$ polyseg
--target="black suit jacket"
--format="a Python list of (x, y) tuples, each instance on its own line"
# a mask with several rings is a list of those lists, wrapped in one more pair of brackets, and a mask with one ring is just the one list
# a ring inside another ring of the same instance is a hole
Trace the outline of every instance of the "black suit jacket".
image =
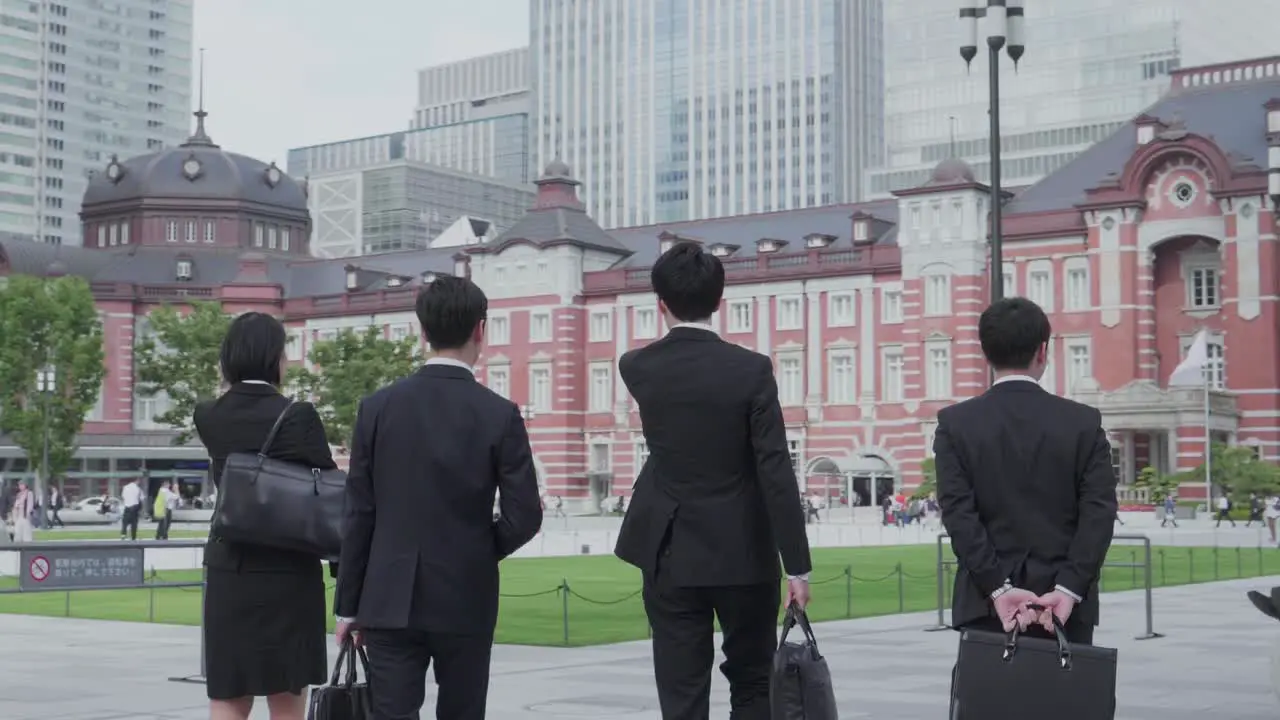
[(984, 394), (940, 411), (934, 444), (938, 494), (943, 521), (959, 563), (954, 592), (952, 625), (958, 626), (994, 615), (990, 595), (1007, 581), (1041, 595), (1060, 585), (1083, 598), (1072, 617), (1096, 625), (1098, 617), (1097, 581), (1112, 538), (1117, 509), (1116, 484), (1110, 448), (1098, 410), (1048, 393), (1034, 382), (1013, 379), (994, 386)]
[[(251, 383), (233, 384), (220, 398), (197, 405), (193, 419), (197, 434), (210, 456), (210, 473), (215, 486), (219, 484), (227, 456), (236, 452), (256, 453), (260, 451), (272, 427), (290, 401), (271, 386)], [(312, 403), (299, 402), (290, 409), (268, 453), (269, 457), (321, 469), (333, 469), (335, 465), (320, 417)], [(246, 572), (315, 572), (320, 563), (315, 556), (263, 546), (228, 542), (212, 537), (205, 551), (205, 563), (210, 568)]]
[[(532, 539), (541, 528), (542, 510), (537, 478), (524, 421), (517, 406), (478, 383), (468, 369), (443, 364), (428, 364), (411, 376), (382, 389), (362, 401), (355, 426), (347, 488), (345, 530), (336, 595), (336, 615), (354, 618), (364, 627), (492, 635), (497, 617), (499, 584), (498, 563)], [(493, 518), (495, 492), (499, 495), (500, 518)]]
[(638, 477), (616, 546), (616, 556), (650, 574), (658, 570), (676, 586), (728, 586), (779, 580), (779, 553), (788, 575), (809, 573), (811, 565), (805, 522), (770, 358), (722, 340), (711, 331), (677, 326), (665, 338), (621, 356), (619, 374), (638, 404), (649, 456)]

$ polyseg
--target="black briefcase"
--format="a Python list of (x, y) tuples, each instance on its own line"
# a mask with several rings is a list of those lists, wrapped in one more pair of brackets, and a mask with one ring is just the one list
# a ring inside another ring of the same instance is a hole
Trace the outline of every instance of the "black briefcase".
[(1039, 720), (1112, 720), (1115, 714), (1116, 698), (1117, 651), (1113, 649), (1068, 643), (1059, 624), (1054, 640), (1022, 636), (1016, 631), (1010, 634), (970, 630), (963, 630), (953, 681), (950, 719), (955, 720), (992, 720), (996, 718), (1030, 717)]
[[(778, 649), (775, 654), (770, 683), (770, 708), (772, 720), (839, 720), (831, 673), (826, 661), (819, 651), (810, 623), (804, 610), (792, 604), (786, 613)], [(801, 643), (787, 643), (787, 636), (796, 626), (800, 627), (804, 637)]]
[[(312, 689), (307, 716), (307, 720), (368, 720), (373, 717), (370, 691), (367, 683), (369, 675), (368, 659), (363, 648), (357, 647), (349, 636), (341, 649), (328, 685)], [(357, 658), (363, 667), (366, 683), (357, 682)], [(342, 671), (345, 662), (346, 668), (345, 677)]]
[(346, 474), (338, 469), (323, 470), (269, 458), (267, 454), (287, 414), (295, 404), (291, 403), (280, 415), (258, 453), (233, 453), (228, 456), (221, 477), (211, 531), (213, 537), (229, 541), (254, 544), (307, 553), (326, 559), (335, 559), (340, 555)]

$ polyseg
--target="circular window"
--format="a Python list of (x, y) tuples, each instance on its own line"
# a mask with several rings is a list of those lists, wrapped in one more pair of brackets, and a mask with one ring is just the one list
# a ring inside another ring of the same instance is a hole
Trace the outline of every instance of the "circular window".
[(1103, 220), (1102, 225), (1103, 229), (1108, 231), (1112, 230), (1115, 226), (1116, 222), (1113, 217), (1108, 216)]
[(1191, 204), (1196, 195), (1196, 187), (1189, 182), (1181, 181), (1174, 185), (1170, 193), (1171, 200), (1177, 205), (1181, 207), (1185, 207)]
[(1243, 204), (1239, 210), (1239, 214), (1243, 217), (1247, 219), (1252, 217), (1254, 213), (1253, 208), (1251, 204)]

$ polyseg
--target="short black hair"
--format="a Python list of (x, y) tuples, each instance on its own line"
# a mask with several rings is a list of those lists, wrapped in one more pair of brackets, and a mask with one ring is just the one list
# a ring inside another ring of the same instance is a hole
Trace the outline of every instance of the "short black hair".
[(1038, 350), (1050, 340), (1051, 326), (1046, 314), (1036, 303), (1023, 297), (1003, 298), (991, 304), (980, 316), (978, 329), (982, 351), (991, 366), (997, 370), (1016, 370), (1027, 369), (1034, 360)]
[(262, 381), (277, 386), (281, 381), (281, 364), (286, 344), (286, 332), (281, 322), (271, 315), (257, 312), (245, 312), (232, 321), (222, 343), (220, 353), (220, 366), (225, 381), (232, 384), (248, 381)]
[(725, 272), (721, 261), (713, 255), (704, 251), (700, 244), (690, 241), (682, 241), (675, 244), (658, 258), (651, 269), (651, 282), (654, 291), (670, 312), (680, 321), (689, 322), (709, 319), (720, 306), (725, 284)]
[(487, 298), (482, 290), (468, 278), (449, 276), (439, 276), (419, 291), (416, 300), (416, 313), (426, 340), (434, 350), (447, 350), (461, 348), (469, 341), (477, 326), (487, 318)]

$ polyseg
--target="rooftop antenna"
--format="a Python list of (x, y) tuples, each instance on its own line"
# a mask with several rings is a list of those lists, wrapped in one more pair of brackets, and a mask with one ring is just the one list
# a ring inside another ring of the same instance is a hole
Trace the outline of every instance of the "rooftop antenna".
[(949, 148), (950, 156), (953, 158), (957, 157), (956, 152), (956, 131), (955, 133), (957, 118), (953, 115), (948, 116), (949, 124)]
[(194, 114), (197, 120), (197, 124), (194, 133), (182, 147), (196, 146), (217, 147), (207, 133), (205, 126), (205, 119), (208, 115), (204, 106), (204, 91), (205, 49), (200, 47), (199, 52), (198, 83), (198, 109)]

